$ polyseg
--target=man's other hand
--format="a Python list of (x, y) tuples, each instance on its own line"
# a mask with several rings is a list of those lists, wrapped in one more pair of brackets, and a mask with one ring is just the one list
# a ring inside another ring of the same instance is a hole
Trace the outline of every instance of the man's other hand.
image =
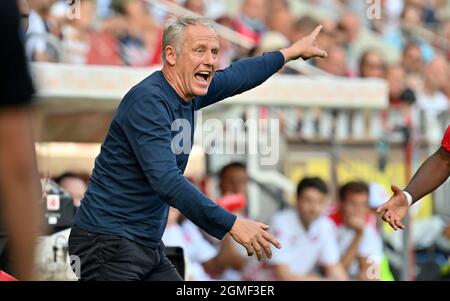
[(263, 250), (266, 255), (266, 257), (270, 259), (272, 255), (270, 244), (274, 245), (276, 248), (281, 249), (281, 244), (274, 236), (267, 232), (269, 226), (262, 223), (257, 222), (239, 217), (238, 216), (230, 232), (232, 238), (247, 249), (248, 256), (252, 256), (256, 252), (257, 257), (260, 262), (263, 258)]

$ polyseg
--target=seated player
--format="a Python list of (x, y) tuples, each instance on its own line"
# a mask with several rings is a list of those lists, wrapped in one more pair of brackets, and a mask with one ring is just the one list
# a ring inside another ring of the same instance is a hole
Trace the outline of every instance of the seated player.
[(328, 190), (326, 185), (320, 178), (305, 178), (298, 184), (297, 191), (297, 201), (296, 208), (288, 209), (275, 214), (272, 221), (270, 229), (283, 245), (283, 248), (274, 252), (270, 264), (273, 266), (277, 279), (285, 281), (314, 280), (324, 279), (318, 270), (321, 269), (326, 279), (335, 280), (346, 280), (347, 276), (345, 271), (340, 262), (339, 251), (333, 224), (328, 217), (323, 216), (328, 204), (327, 198)]

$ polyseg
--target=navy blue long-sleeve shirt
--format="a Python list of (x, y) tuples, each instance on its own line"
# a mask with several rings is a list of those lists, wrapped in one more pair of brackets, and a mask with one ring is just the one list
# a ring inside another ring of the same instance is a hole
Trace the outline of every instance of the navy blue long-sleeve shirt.
[(231, 228), (234, 223), (236, 216), (217, 205), (198, 190), (183, 175), (188, 161), (189, 153), (179, 153), (172, 150), (172, 140), (180, 132), (171, 130), (172, 124), (176, 119), (187, 120), (191, 126), (190, 138), (193, 143), (194, 127), (194, 112), (216, 102), (258, 86), (275, 73), (284, 65), (284, 57), (278, 50), (261, 56), (242, 60), (223, 70), (217, 71), (211, 82), (207, 95), (195, 98), (189, 102), (184, 101), (171, 86), (160, 71), (155, 72), (131, 89), (124, 97), (118, 108), (96, 161), (87, 191), (76, 214), (75, 224), (81, 228), (96, 233), (115, 234), (152, 248), (159, 246), (167, 221), (169, 206), (177, 208), (188, 218), (212, 236), (221, 239)]

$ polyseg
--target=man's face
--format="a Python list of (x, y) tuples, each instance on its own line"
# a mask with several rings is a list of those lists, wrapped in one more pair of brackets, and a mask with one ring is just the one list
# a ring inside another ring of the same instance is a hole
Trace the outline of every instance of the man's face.
[(267, 13), (267, 0), (246, 0), (243, 5), (242, 7), (242, 11), (244, 15), (253, 20), (261, 20), (261, 21), (265, 20)]
[(392, 99), (399, 98), (405, 87), (405, 76), (403, 68), (400, 66), (393, 66), (388, 70), (387, 75), (387, 79), (389, 87), (389, 92), (390, 96)]
[(422, 66), (422, 57), (420, 48), (417, 46), (412, 46), (404, 53), (403, 58), (403, 66), (410, 72), (418, 72), (421, 70)]
[(314, 188), (307, 188), (298, 196), (297, 203), (297, 208), (303, 223), (308, 226), (317, 219), (324, 213), (326, 208), (328, 204), (327, 199), (325, 194)]
[(382, 57), (376, 53), (369, 53), (363, 63), (361, 72), (362, 72), (361, 76), (367, 77), (380, 78), (384, 78), (385, 72), (384, 73), (385, 67), (385, 65)]
[(181, 81), (181, 88), (185, 98), (190, 99), (196, 96), (201, 96), (206, 95), (218, 63), (219, 41), (217, 34), (213, 29), (205, 26), (196, 25), (188, 27), (185, 32), (184, 43), (176, 57), (175, 68)]
[(200, 15), (204, 15), (205, 11), (205, 1), (203, 0), (189, 0), (185, 2), (185, 7), (190, 10)]
[(220, 183), (220, 188), (223, 195), (230, 194), (236, 194), (240, 193), (241, 194), (246, 195), (247, 185), (248, 181), (248, 177), (245, 169), (241, 168), (233, 168), (226, 171)]
[(364, 192), (359, 192), (357, 193), (347, 193), (346, 197), (341, 203), (341, 208), (343, 216), (343, 221), (346, 225), (350, 226), (354, 226), (353, 223), (356, 219), (364, 221), (369, 213), (369, 204), (368, 206), (369, 199), (369, 195)]

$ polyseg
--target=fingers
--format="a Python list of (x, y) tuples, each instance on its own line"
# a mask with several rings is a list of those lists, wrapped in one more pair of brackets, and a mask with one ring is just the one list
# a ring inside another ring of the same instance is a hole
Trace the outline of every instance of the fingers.
[(378, 207), (376, 211), (378, 213), (376, 214), (381, 214), (386, 210), (388, 209), (389, 203), (390, 202), (387, 202), (385, 203), (379, 207)]
[(399, 217), (395, 215), (394, 215), (387, 211), (383, 214), (382, 219), (390, 225), (394, 230), (405, 229), (406, 227), (401, 221)]
[(245, 243), (247, 244), (243, 244), (243, 245), (246, 249), (248, 256), (252, 256), (254, 252), (253, 245), (252, 247), (251, 243)]
[(269, 229), (269, 225), (263, 224), (265, 223), (259, 223), (258, 221), (257, 225), (258, 223), (258, 226), (264, 230), (268, 230)]
[(257, 240), (253, 239), (251, 242), (251, 244), (256, 253), (258, 261), (261, 261), (263, 258), (263, 253), (261, 247), (258, 242)]
[(315, 51), (314, 56), (316, 56), (322, 58), (326, 58), (327, 56), (327, 52), (322, 49), (320, 49), (317, 42), (315, 41), (318, 35), (322, 29), (324, 25), (320, 25), (315, 28), (315, 30), (311, 33), (311, 37), (313, 40), (313, 46), (315, 47)]
[(267, 258), (269, 258), (269, 260), (272, 256), (272, 252), (268, 243), (264, 238), (265, 237), (260, 236), (258, 239), (258, 243), (262, 246)]
[(271, 234), (267, 232), (266, 232), (262, 235), (265, 240), (269, 242), (273, 245), (278, 249), (281, 249), (281, 243)]
[[(257, 239), (253, 239), (251, 242), (251, 244), (255, 252), (256, 252), (257, 258), (260, 262), (263, 258), (265, 252), (266, 257), (270, 259), (272, 257), (272, 253), (270, 247), (270, 246), (266, 240), (263, 236), (259, 236)], [(264, 250), (264, 254), (263, 252)]]
[(317, 48), (316, 55), (314, 56), (317, 56), (321, 58), (326, 58), (327, 56), (327, 52), (321, 49)]
[(320, 26), (317, 26), (311, 34), (311, 37), (315, 40), (322, 29), (323, 27), (323, 25), (318, 25)]
[(396, 225), (399, 229), (404, 229), (406, 228), (405, 225), (402, 224), (400, 220), (396, 220), (394, 221)]
[(398, 230), (398, 227), (394, 221), (395, 220), (390, 212), (385, 212), (383, 215), (383, 220), (388, 223), (389, 223), (389, 224), (394, 230)]
[(396, 231), (399, 229), (397, 225), (396, 224), (393, 219), (389, 219), (389, 225)]
[(394, 193), (395, 194), (401, 193), (402, 191), (399, 187), (395, 185), (391, 185), (391, 189)]

